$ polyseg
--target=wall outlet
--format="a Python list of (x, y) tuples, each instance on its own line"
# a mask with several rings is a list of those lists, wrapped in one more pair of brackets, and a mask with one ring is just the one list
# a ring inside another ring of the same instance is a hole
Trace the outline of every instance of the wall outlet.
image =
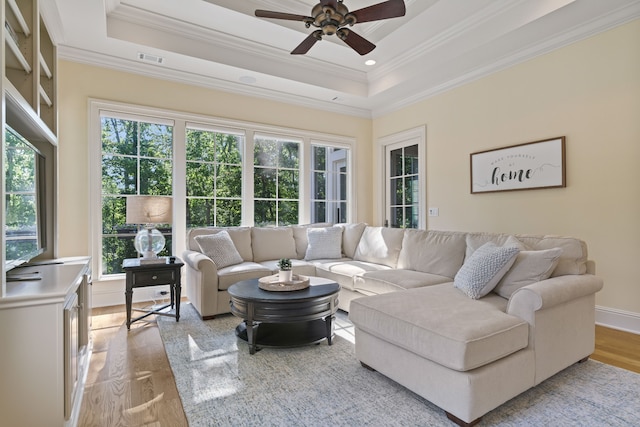
[(163, 298), (169, 295), (169, 291), (163, 290), (156, 290), (154, 294), (155, 297), (158, 298)]
[(439, 216), (439, 208), (428, 208), (428, 216), (432, 217), (436, 217)]

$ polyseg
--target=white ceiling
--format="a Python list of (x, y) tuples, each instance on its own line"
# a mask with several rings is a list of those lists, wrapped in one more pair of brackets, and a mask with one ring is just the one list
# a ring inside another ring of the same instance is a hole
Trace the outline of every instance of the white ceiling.
[[(62, 59), (104, 66), (152, 76), (364, 117), (376, 117), (640, 17), (640, 0), (406, 0), (407, 13), (404, 17), (354, 25), (353, 30), (378, 46), (374, 51), (362, 57), (334, 36), (326, 37), (303, 56), (289, 54), (311, 31), (301, 22), (255, 18), (255, 8), (309, 16), (315, 0), (52, 0), (42, 2), (43, 14)], [(344, 0), (351, 11), (377, 3), (383, 0)], [(162, 65), (139, 60), (138, 53), (163, 57)], [(377, 60), (376, 66), (365, 66), (365, 59)]]

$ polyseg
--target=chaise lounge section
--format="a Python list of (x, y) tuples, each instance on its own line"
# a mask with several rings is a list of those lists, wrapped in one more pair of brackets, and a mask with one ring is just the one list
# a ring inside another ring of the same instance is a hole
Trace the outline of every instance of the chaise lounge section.
[[(356, 355), (363, 365), (392, 379), (445, 410), (450, 419), (460, 425), (474, 425), (486, 413), (565, 368), (588, 357), (594, 350), (595, 295), (603, 286), (602, 280), (594, 275), (594, 264), (588, 260), (586, 243), (570, 237), (393, 229), (360, 224), (324, 224), (272, 228), (196, 229), (189, 231), (188, 249), (185, 253), (187, 295), (203, 318), (229, 312), (227, 288), (237, 281), (269, 275), (275, 273), (277, 259), (284, 257), (293, 259), (295, 273), (324, 277), (340, 283), (339, 307), (348, 312), (356, 333)], [(226, 241), (209, 252), (202, 236), (211, 236), (224, 233), (215, 239)], [(217, 258), (236, 251), (231, 260)]]

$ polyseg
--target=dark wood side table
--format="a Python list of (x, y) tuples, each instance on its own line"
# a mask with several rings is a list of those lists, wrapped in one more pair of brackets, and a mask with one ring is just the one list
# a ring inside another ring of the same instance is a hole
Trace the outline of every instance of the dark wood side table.
[[(130, 325), (134, 322), (147, 317), (153, 314), (175, 317), (177, 322), (180, 316), (179, 312), (181, 295), (181, 267), (185, 264), (178, 258), (174, 256), (174, 262), (170, 262), (168, 257), (164, 263), (141, 264), (139, 258), (124, 259), (123, 264), (123, 268), (126, 274), (126, 288), (125, 292), (127, 319), (127, 329), (130, 329)], [(133, 288), (152, 286), (158, 285), (170, 285), (170, 303), (151, 310), (133, 309), (147, 313), (131, 320)], [(175, 305), (175, 314), (161, 311), (169, 307), (174, 308)]]

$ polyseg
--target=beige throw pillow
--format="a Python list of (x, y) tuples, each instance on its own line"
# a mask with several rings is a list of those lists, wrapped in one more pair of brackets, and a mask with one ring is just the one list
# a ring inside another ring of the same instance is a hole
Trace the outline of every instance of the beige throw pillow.
[(204, 235), (195, 237), (195, 240), (200, 248), (202, 253), (212, 259), (218, 269), (242, 263), (243, 259), (237, 250), (228, 232), (224, 230), (214, 234)]
[(516, 258), (515, 262), (508, 272), (504, 275), (495, 288), (494, 292), (503, 297), (508, 299), (516, 290), (533, 283), (549, 278), (558, 264), (562, 251), (561, 247), (552, 249), (536, 251), (521, 251)]

